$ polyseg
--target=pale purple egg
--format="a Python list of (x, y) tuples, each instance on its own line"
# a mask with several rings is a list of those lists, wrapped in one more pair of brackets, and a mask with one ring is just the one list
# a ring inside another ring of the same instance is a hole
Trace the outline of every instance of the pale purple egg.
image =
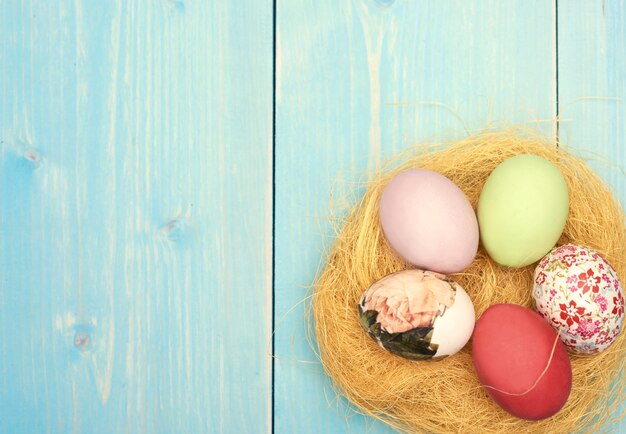
[(380, 202), (380, 219), (385, 236), (393, 249), (408, 262), (420, 268), (446, 274), (460, 272), (472, 262), (476, 254), (479, 240), (479, 230), (475, 213), (468, 199), (458, 186), (444, 176), (433, 171), (421, 169), (412, 169), (399, 174), (385, 187)]

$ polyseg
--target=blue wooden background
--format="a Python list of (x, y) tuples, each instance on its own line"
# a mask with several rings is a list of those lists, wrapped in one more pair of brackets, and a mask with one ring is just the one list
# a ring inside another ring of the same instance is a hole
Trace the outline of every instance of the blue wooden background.
[(559, 138), (591, 158), (595, 168), (626, 205), (624, 141), (626, 137), (626, 9), (620, 0), (484, 0), (480, 1), (348, 0), (262, 0), (236, 1), (181, 0), (0, 0), (0, 433), (306, 433), (389, 432), (383, 425), (361, 415), (336, 395), (307, 341), (305, 311), (309, 287), (332, 239), (330, 208), (341, 213), (351, 204), (342, 198), (362, 192), (360, 183), (389, 156), (419, 141), (462, 137), (489, 127), (519, 124)]

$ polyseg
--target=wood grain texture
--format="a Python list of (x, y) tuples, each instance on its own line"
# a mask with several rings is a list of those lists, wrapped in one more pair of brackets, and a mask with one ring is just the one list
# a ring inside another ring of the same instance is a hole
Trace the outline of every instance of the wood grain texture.
[(343, 213), (350, 202), (341, 200), (346, 192), (353, 198), (362, 193), (368, 170), (378, 168), (384, 159), (418, 141), (441, 137), (461, 137), (493, 124), (522, 123), (553, 134), (556, 109), (555, 8), (552, 2), (539, 1), (479, 2), (445, 1), (430, 2), (357, 0), (349, 2), (313, 1), (278, 2), (277, 16), (276, 197), (275, 310), (276, 322), (275, 399), (275, 430), (279, 433), (303, 433), (388, 432), (383, 425), (361, 416), (342, 399), (338, 399), (306, 341), (302, 301), (333, 238), (329, 217), (332, 206)]
[(589, 157), (594, 168), (614, 191), (626, 209), (626, 49), (626, 4), (620, 0), (598, 1), (559, 1), (559, 69), (560, 135), (562, 141), (578, 150), (583, 155)]
[(243, 7), (234, 3), (193, 0), (133, 1), (0, 1), (0, 381), (0, 433), (257, 433), (270, 431), (271, 344), (272, 1), (250, 1)]
[[(329, 218), (332, 208), (341, 216), (364, 188), (363, 180), (388, 157), (418, 141), (461, 137), (489, 126), (519, 123), (556, 135), (555, 114), (560, 113), (559, 137), (585, 155), (598, 154), (594, 167), (626, 205), (623, 143), (626, 117), (626, 9), (620, 1), (514, 1), (466, 1), (354, 0), (342, 2), (299, 0), (277, 2), (276, 65), (276, 151), (272, 156), (272, 1), (255, 0), (242, 3), (193, 0), (72, 1), (0, 0), (0, 367), (0, 432), (23, 433), (252, 433), (274, 431), (278, 433), (391, 432), (383, 425), (360, 415), (336, 394), (305, 339), (304, 298), (333, 235)], [(274, 409), (271, 414), (271, 314), (276, 315)], [(275, 309), (272, 313), (272, 217), (275, 221)], [(272, 168), (275, 172), (276, 213), (272, 216)], [(624, 421), (613, 430), (626, 431)]]
[[(572, 147), (582, 156), (589, 159), (589, 163), (613, 191), (626, 211), (626, 154), (625, 150), (626, 134), (626, 5), (620, 0), (597, 1), (568, 0), (558, 2), (558, 58), (559, 72), (558, 77), (560, 126), (559, 130), (560, 140)], [(612, 432), (626, 432), (626, 421), (622, 420), (612, 427)], [(626, 411), (626, 401), (621, 406), (621, 411)], [(623, 283), (626, 276), (620, 276)]]

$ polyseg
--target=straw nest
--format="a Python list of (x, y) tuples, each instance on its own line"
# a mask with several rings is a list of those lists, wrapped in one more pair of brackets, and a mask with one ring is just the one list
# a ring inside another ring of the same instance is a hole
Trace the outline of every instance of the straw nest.
[[(315, 282), (312, 306), (315, 333), (322, 363), (338, 391), (364, 412), (402, 431), (448, 433), (558, 433), (599, 430), (616, 420), (611, 418), (624, 398), (624, 371), (626, 343), (624, 334), (607, 350), (595, 356), (572, 356), (573, 388), (566, 406), (553, 417), (542, 421), (530, 422), (514, 418), (497, 406), (482, 389), (474, 370), (471, 355), (471, 341), (460, 353), (437, 362), (412, 362), (383, 351), (360, 327), (357, 314), (357, 303), (364, 290), (384, 275), (411, 267), (394, 256), (386, 242), (379, 223), (378, 204), (382, 191), (395, 174), (410, 168), (424, 168), (436, 171), (448, 177), (462, 189), (475, 208), (483, 184), (494, 168), (505, 159), (523, 153), (531, 153), (547, 158), (562, 171), (570, 191), (570, 209), (566, 227), (558, 245), (571, 242), (593, 248), (604, 256), (615, 269), (623, 282), (626, 275), (626, 233), (622, 208), (606, 186), (583, 162), (564, 147), (536, 136), (511, 131), (478, 135), (434, 148), (418, 147), (374, 176), (365, 193), (342, 222), (342, 227)], [(478, 318), (493, 303), (512, 303), (531, 307), (531, 293), (534, 265), (518, 269), (504, 268), (493, 262), (481, 247), (474, 261), (464, 272), (452, 276), (472, 297)]]

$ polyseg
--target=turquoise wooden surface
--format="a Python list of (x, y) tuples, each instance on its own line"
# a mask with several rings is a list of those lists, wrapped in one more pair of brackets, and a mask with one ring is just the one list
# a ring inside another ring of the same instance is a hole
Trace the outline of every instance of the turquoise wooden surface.
[(385, 158), (419, 141), (440, 137), (461, 137), (495, 123), (521, 122), (551, 134), (556, 107), (554, 5), (544, 1), (490, 2), (378, 2), (372, 1), (340, 2), (322, 1), (311, 3), (302, 1), (278, 4), (278, 17), (276, 161), (276, 304), (275, 423), (277, 432), (324, 433), (361, 432), (387, 432), (383, 425), (356, 414), (343, 400), (338, 400), (306, 340), (302, 305), (298, 305), (314, 277), (322, 254), (332, 241), (328, 216), (344, 192), (359, 191), (368, 169), (375, 169)]
[(626, 12), (626, 4), (619, 0), (596, 2), (577, 0), (559, 3), (559, 80), (560, 136), (564, 142), (576, 148), (583, 155), (588, 157), (596, 172), (611, 186), (624, 207), (626, 207)]
[(271, 258), (272, 64), (273, 13), (271, 1), (250, 2), (243, 8), (233, 3), (192, 0), (164, 1), (38, 1), (6, 0), (0, 2), (0, 255), (0, 433), (240, 433), (269, 432), (271, 421)]
[[(605, 74), (614, 79), (607, 96), (624, 94), (623, 32), (624, 18), (617, 1), (604, 9), (611, 16), (611, 30), (592, 28), (578, 35), (581, 26), (597, 22), (575, 3), (538, 1), (424, 2), (397, 1), (301, 2), (278, 3), (278, 22), (276, 158), (276, 268), (275, 303), (276, 307), (275, 422), (276, 432), (390, 432), (383, 425), (359, 414), (343, 400), (338, 398), (307, 342), (303, 301), (323, 255), (332, 242), (331, 208), (344, 213), (348, 204), (343, 194), (359, 195), (369, 170), (377, 167), (384, 158), (422, 140), (457, 137), (495, 125), (517, 123), (556, 136), (557, 90), (561, 99), (581, 91), (576, 80), (585, 80), (593, 97)], [(602, 143), (592, 142), (590, 148), (616, 164), (625, 165), (620, 143), (624, 127), (623, 111), (617, 111), (611, 117), (614, 129)], [(557, 12), (564, 22), (559, 23), (559, 53), (569, 51), (574, 59), (581, 39), (588, 38), (586, 55), (591, 58), (581, 77), (580, 65), (559, 62), (559, 84), (557, 88)], [(612, 39), (613, 51), (594, 57), (595, 37)], [(623, 199), (624, 189), (623, 170), (605, 178)], [(601, 8), (601, 2), (587, 2), (588, 7)], [(578, 126), (579, 130), (588, 128), (588, 119)], [(591, 108), (580, 105), (584, 117)], [(574, 16), (575, 23), (567, 23), (566, 15)], [(615, 427), (615, 431), (626, 430), (626, 424)], [(570, 140), (571, 145), (581, 147), (580, 141)], [(594, 61), (605, 62), (600, 71)]]
[[(104, 2), (87, 1), (0, 0), (0, 273), (0, 433), (75, 433), (262, 433), (297, 433), (392, 432), (383, 425), (359, 414), (335, 393), (306, 340), (303, 300), (332, 237), (331, 208), (341, 214), (363, 189), (362, 181), (388, 157), (420, 140), (461, 137), (489, 126), (519, 123), (556, 135), (555, 115), (562, 116), (558, 132), (564, 142), (612, 162), (593, 164), (626, 204), (623, 146), (626, 114), (626, 13), (621, 1), (477, 1), (354, 0), (211, 2), (196, 0)], [(276, 68), (274, 71), (272, 17), (275, 12)], [(276, 123), (273, 131), (273, 76), (274, 72)], [(275, 359), (271, 360), (273, 316)]]

